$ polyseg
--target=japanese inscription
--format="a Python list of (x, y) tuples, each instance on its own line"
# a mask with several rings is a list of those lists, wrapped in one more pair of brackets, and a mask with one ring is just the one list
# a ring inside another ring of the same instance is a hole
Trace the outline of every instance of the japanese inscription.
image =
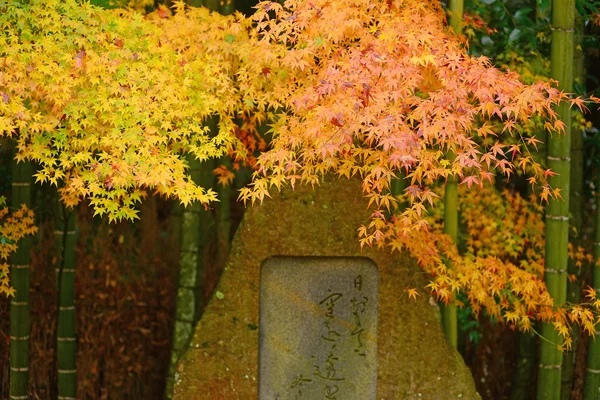
[(376, 266), (370, 259), (355, 257), (272, 257), (263, 262), (261, 270), (260, 295), (259, 366), (259, 400), (355, 400), (376, 399), (377, 354), (377, 302), (378, 280)]

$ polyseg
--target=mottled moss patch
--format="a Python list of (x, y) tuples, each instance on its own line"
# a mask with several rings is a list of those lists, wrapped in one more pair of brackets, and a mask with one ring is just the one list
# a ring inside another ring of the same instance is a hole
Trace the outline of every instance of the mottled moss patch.
[(366, 256), (375, 261), (379, 269), (378, 384), (378, 399), (479, 399), (473, 380), (460, 355), (446, 343), (439, 320), (439, 310), (425, 295), (419, 296), (417, 301), (408, 300), (403, 293), (411, 281), (420, 285), (414, 261), (402, 254), (367, 249), (361, 251), (357, 237), (357, 228), (369, 218), (365, 199), (360, 197), (360, 182), (330, 179), (318, 188), (298, 187), (295, 191), (287, 190), (248, 210), (235, 236), (229, 261), (217, 289), (220, 295), (214, 296), (197, 327), (191, 344), (179, 365), (174, 398), (179, 400), (202, 399), (257, 399), (258, 335), (258, 315), (259, 276), (261, 262), (269, 256), (278, 255), (307, 256)]

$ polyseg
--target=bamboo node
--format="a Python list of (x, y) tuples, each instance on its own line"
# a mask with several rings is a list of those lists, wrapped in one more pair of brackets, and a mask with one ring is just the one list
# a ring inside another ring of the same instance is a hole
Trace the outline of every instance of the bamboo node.
[(13, 400), (24, 400), (28, 399), (28, 396), (26, 395), (22, 396), (10, 395), (10, 399)]
[(53, 232), (57, 235), (65, 235), (63, 234), (71, 235), (75, 235), (76, 231), (75, 230), (69, 231), (56, 230)]
[(66, 311), (75, 310), (75, 306), (59, 306), (59, 310), (62, 311)]
[(15, 301), (11, 301), (11, 305), (18, 306), (24, 306), (28, 305), (28, 302), (27, 301), (21, 302)]
[(589, 368), (588, 367), (587, 372), (594, 374), (600, 374), (600, 370), (598, 369), (593, 369)]
[(551, 27), (549, 28), (553, 31), (558, 31), (570, 33), (574, 33), (575, 31), (575, 29), (571, 28), (569, 29), (565, 28)]
[(557, 269), (547, 268), (546, 267), (545, 272), (550, 273), (554, 273), (559, 274), (568, 272), (567, 271), (567, 269)]
[(72, 342), (76, 341), (76, 338), (74, 337), (58, 337), (57, 340), (59, 342), (67, 341)]
[(547, 214), (545, 215), (546, 219), (562, 221), (568, 221), (570, 217), (566, 216), (558, 215), (553, 215)]
[(546, 156), (547, 160), (554, 161), (567, 161), (567, 162), (571, 161), (571, 158), (568, 156), (562, 157)]
[(57, 396), (58, 400), (76, 400), (76, 398), (75, 397), (61, 396)]
[(201, 286), (199, 285), (190, 286), (186, 285), (180, 285), (179, 288), (191, 290), (195, 290), (201, 288)]
[(23, 187), (27, 187), (31, 186), (31, 184), (27, 182), (12, 182), (11, 184), (12, 186)]
[(11, 265), (11, 268), (16, 269), (25, 269), (30, 267), (30, 265), (28, 264), (24, 264), (20, 265)]
[(10, 371), (17, 372), (26, 372), (30, 369), (27, 367), (20, 367), (22, 368), (16, 367), (10, 367)]
[(10, 336), (10, 340), (18, 341), (21, 340), (29, 340), (29, 335), (25, 336), (18, 336), (20, 337), (14, 336)]
[(552, 364), (541, 364), (541, 362), (538, 366), (539, 368), (546, 369), (561, 369), (562, 365), (560, 364), (550, 365)]
[(77, 370), (75, 369), (65, 370), (67, 369), (58, 369), (58, 373), (65, 374), (72, 374), (76, 373)]

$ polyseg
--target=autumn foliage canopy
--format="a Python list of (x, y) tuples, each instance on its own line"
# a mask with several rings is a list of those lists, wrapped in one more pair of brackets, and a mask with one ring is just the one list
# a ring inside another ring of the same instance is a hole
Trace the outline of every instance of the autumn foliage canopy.
[[(524, 173), (542, 200), (561, 195), (546, 183), (551, 172), (535, 162), (527, 146), (535, 147), (537, 140), (524, 134), (536, 122), (555, 135), (564, 128), (552, 108), (568, 97), (546, 81), (526, 86), (516, 73), (499, 71), (486, 58), (473, 58), (447, 26), (438, 2), (399, 0), (320, 0), (259, 3), (252, 20), (239, 15), (225, 17), (176, 2), (173, 13), (163, 8), (145, 18), (131, 11), (103, 10), (71, 0), (34, 1), (1, 6), (0, 134), (16, 138), (20, 158), (35, 160), (40, 166), (36, 179), (59, 185), (63, 200), (70, 206), (88, 198), (98, 214), (107, 214), (111, 219), (134, 218), (134, 204), (147, 189), (184, 202), (217, 200), (213, 190), (196, 186), (186, 173), (186, 152), (201, 160), (227, 155), (256, 167), (253, 183), (241, 191), (240, 198), (246, 201), (262, 200), (275, 185), (317, 184), (326, 172), (345, 177), (359, 176), (373, 211), (371, 220), (359, 230), (362, 244), (410, 251), (430, 278), (429, 287), (439, 300), (447, 301), (463, 289), (476, 310), (481, 308), (528, 329), (534, 316), (555, 320), (561, 327), (571, 323), (552, 309), (552, 300), (535, 272), (485, 253), (460, 256), (452, 242), (426, 222), (427, 207), (436, 204), (435, 184), (453, 176), (473, 191), (496, 179)], [(403, 198), (409, 205), (401, 214), (390, 217), (399, 200), (390, 193), (390, 182), (403, 174), (409, 182)], [(257, 134), (257, 125), (266, 121), (271, 125), (271, 147), (254, 161), (251, 153), (264, 147), (264, 139)], [(219, 115), (218, 131), (209, 131), (204, 122)]]

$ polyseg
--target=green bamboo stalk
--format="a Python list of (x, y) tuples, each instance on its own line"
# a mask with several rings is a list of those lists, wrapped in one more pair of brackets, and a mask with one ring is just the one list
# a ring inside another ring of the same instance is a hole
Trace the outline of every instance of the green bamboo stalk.
[[(588, 349), (587, 368), (585, 380), (584, 400), (595, 400), (600, 399), (600, 325), (596, 325), (596, 331), (594, 337), (590, 338), (588, 345)], [(596, 262), (593, 267), (592, 274), (592, 287), (600, 294), (600, 266), (597, 261), (600, 260), (600, 174), (596, 179), (595, 195), (596, 211), (595, 228), (594, 255)]]
[[(567, 288), (567, 280), (569, 225), (570, 156), (571, 134), (571, 112), (568, 103), (561, 103), (556, 110), (565, 125), (565, 134), (553, 134), (549, 139), (547, 149), (547, 164), (557, 175), (549, 178), (549, 184), (565, 193), (564, 199), (551, 199), (546, 208), (545, 282), (556, 306), (562, 306), (566, 300)], [(575, 0), (553, 0), (552, 11), (551, 77), (559, 82), (559, 89), (572, 92), (573, 74), (573, 65)], [(538, 369), (537, 396), (538, 400), (559, 399), (561, 392), (561, 374), (563, 354), (557, 347), (562, 344), (562, 339), (551, 324), (542, 324), (541, 333), (544, 339), (540, 345), (540, 361)]]
[[(10, 400), (17, 400), (28, 399), (29, 357), (30, 316), (29, 297), (29, 283), (31, 238), (27, 235), (17, 243), (18, 248), (11, 258), (11, 277), (12, 285), (15, 290), (15, 297), (11, 300), (10, 311)], [(19, 209), (23, 203), (31, 209), (31, 189), (32, 167), (31, 163), (14, 161), (12, 168), (12, 209)]]
[(57, 259), (56, 275), (58, 291), (57, 353), (58, 369), (58, 400), (70, 400), (75, 399), (77, 390), (76, 381), (76, 348), (74, 292), (75, 280), (75, 245), (76, 241), (75, 228), (75, 213), (59, 203), (55, 227)]
[[(571, 186), (569, 207), (571, 218), (570, 243), (576, 248), (581, 245), (581, 232), (583, 228), (583, 218), (584, 200), (583, 196), (584, 184), (583, 171), (584, 167), (583, 148), (583, 130), (573, 127), (571, 141), (571, 165), (570, 182)], [(579, 341), (579, 327), (574, 324), (572, 334), (573, 342), (571, 351), (564, 354), (562, 371), (561, 400), (570, 400), (572, 392), (576, 357)], [(578, 18), (576, 24), (576, 34), (575, 38), (573, 70), (574, 80), (581, 82), (585, 77), (583, 52), (580, 45), (580, 39), (583, 32), (584, 22), (583, 18)], [(570, 276), (576, 276), (576, 280), (568, 280), (567, 287), (567, 302), (574, 304), (580, 303), (581, 295), (581, 269), (576, 265), (575, 260), (569, 260), (567, 271)]]
[(535, 335), (530, 332), (519, 332), (519, 351), (517, 363), (510, 396), (510, 400), (529, 400), (531, 397), (533, 375), (535, 363)]
[(450, 25), (454, 31), (457, 35), (462, 33), (462, 19), (464, 11), (464, 0), (449, 0), (450, 20)]
[[(444, 209), (444, 232), (452, 237), (453, 242), (458, 244), (458, 187), (457, 178), (449, 176), (445, 186)], [(453, 301), (449, 304), (442, 306), (442, 318), (445, 334), (448, 341), (455, 349), (458, 345), (458, 333), (457, 310), (455, 302)], [(449, 4), (450, 14), (450, 25), (458, 36), (462, 32), (462, 18), (464, 10), (464, 4), (463, 0), (450, 0)], [(449, 158), (453, 160), (454, 156)]]

